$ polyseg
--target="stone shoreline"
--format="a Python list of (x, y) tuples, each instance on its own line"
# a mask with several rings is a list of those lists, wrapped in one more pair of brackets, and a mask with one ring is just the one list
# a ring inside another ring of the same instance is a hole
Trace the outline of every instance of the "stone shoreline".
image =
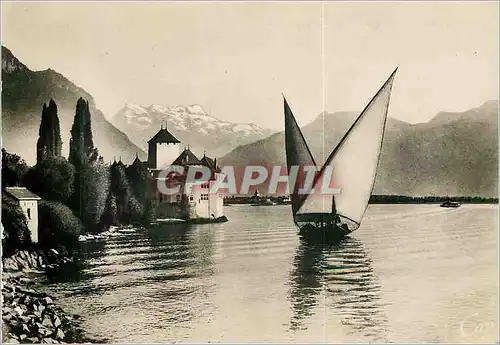
[[(55, 266), (60, 262), (71, 261), (67, 258), (60, 258), (55, 250), (47, 256), (34, 251), (21, 251), (10, 257), (3, 260), (2, 283), (2, 343), (85, 343), (104, 342), (94, 340), (85, 336), (84, 332), (79, 325), (79, 316), (70, 314), (58, 307), (51, 296), (35, 290), (37, 282), (36, 276), (44, 274), (44, 270)], [(53, 262), (48, 264), (45, 262)]]

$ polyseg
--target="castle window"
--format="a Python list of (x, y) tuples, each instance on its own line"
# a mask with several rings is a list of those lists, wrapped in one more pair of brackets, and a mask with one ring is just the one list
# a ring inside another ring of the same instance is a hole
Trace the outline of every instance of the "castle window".
[(29, 207), (27, 210), (28, 219), (32, 220), (31, 219), (31, 212), (29, 211), (31, 211)]
[(181, 198), (181, 196), (180, 195), (176, 195), (176, 201), (179, 202), (180, 202)]
[(194, 199), (193, 195), (190, 195), (190, 201), (193, 201)]

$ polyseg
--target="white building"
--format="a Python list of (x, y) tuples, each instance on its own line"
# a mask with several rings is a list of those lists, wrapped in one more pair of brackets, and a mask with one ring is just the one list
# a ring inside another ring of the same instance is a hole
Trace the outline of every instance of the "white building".
[(21, 209), (25, 215), (27, 220), (29, 230), (31, 234), (31, 238), (34, 243), (38, 242), (38, 201), (42, 199), (36, 195), (23, 187), (6, 187), (4, 191), (14, 198), (18, 203)]
[[(154, 196), (158, 218), (216, 219), (224, 216), (223, 207), (223, 196), (221, 192), (213, 193), (209, 193), (210, 189), (216, 182), (224, 178), (215, 160), (204, 155), (202, 159), (198, 159), (190, 149), (186, 148), (179, 154), (179, 147), (180, 141), (175, 138), (167, 129), (162, 127), (158, 133), (149, 140), (148, 159), (148, 167), (155, 178), (155, 183), (158, 184), (158, 174), (164, 169), (172, 165), (181, 166), (185, 168), (185, 174), (174, 179), (169, 182), (169, 187), (179, 187), (179, 192), (171, 195), (166, 195), (162, 193), (156, 187), (156, 192)], [(211, 176), (208, 182), (201, 185), (190, 183), (186, 183), (185, 179), (189, 166), (198, 167), (204, 166), (209, 168), (211, 172)], [(137, 164), (140, 162), (133, 162)]]

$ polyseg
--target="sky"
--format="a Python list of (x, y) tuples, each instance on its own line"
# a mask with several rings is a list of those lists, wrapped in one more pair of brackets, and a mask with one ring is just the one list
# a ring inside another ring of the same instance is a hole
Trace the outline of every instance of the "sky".
[(462, 111), (479, 106), (487, 100), (498, 99), (499, 51), (498, 2), (471, 2), (315, 2), (198, 2), (142, 2), (106, 3), (90, 2), (2, 3), (2, 42), (16, 57), (33, 70), (54, 69), (93, 95), (98, 106), (109, 119), (128, 102), (142, 105), (159, 104), (170, 106), (199, 103), (208, 113), (222, 120), (250, 123), (277, 130), (283, 127), (283, 92), (301, 126), (310, 123), (323, 110), (329, 111), (362, 110), (393, 70), (399, 66), (392, 93), (389, 116), (412, 123), (426, 122), (440, 111)]

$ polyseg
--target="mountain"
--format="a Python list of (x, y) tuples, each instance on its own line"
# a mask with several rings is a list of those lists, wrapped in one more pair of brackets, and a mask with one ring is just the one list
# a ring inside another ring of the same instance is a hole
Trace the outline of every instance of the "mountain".
[(132, 162), (137, 152), (141, 159), (146, 159), (146, 153), (130, 141), (126, 135), (107, 121), (101, 111), (97, 109), (94, 100), (90, 94), (70, 81), (62, 75), (51, 69), (40, 71), (32, 71), (17, 59), (10, 50), (2, 45), (2, 134), (3, 146), (6, 150), (20, 155), (30, 164), (34, 164), (36, 160), (36, 144), (41, 117), (42, 106), (52, 98), (57, 103), (63, 143), (63, 155), (67, 157), (69, 146), (70, 131), (74, 118), (76, 103), (79, 97), (88, 100), (92, 117), (92, 128), (95, 144), (106, 161), (121, 156), (124, 162)]
[[(498, 194), (498, 101), (488, 101), (479, 107), (460, 113), (440, 112), (430, 122), (418, 124), (409, 124), (392, 118), (388, 119), (377, 176), (373, 194), (399, 194), (416, 196), (427, 195), (476, 195), (492, 197)], [(354, 120), (357, 113), (347, 112), (321, 114), (311, 123), (302, 128), (305, 137), (312, 152), (318, 163), (333, 149)], [(249, 164), (276, 165), (286, 166), (284, 136), (282, 132), (251, 144), (240, 146), (219, 160), (220, 164), (241, 167)], [(263, 191), (268, 187), (264, 184), (258, 187)], [(322, 155), (323, 142), (327, 152)], [(331, 129), (323, 133), (323, 128)]]
[(190, 145), (192, 150), (199, 155), (203, 155), (204, 150), (211, 156), (219, 157), (229, 152), (240, 145), (247, 144), (268, 136), (273, 132), (271, 130), (263, 129), (254, 124), (246, 123), (234, 123), (220, 120), (206, 113), (200, 105), (193, 105), (169, 107), (158, 105), (142, 106), (128, 103), (114, 115), (111, 121), (114, 125), (128, 135), (131, 140), (142, 148), (147, 149), (147, 142), (161, 127), (162, 123), (167, 125), (168, 130), (185, 145)]
[(498, 101), (494, 100), (490, 100), (485, 102), (482, 106), (468, 110), (464, 112), (440, 112), (428, 123), (432, 125), (451, 123), (458, 120), (463, 121), (489, 121), (493, 117), (497, 118), (498, 110)]

